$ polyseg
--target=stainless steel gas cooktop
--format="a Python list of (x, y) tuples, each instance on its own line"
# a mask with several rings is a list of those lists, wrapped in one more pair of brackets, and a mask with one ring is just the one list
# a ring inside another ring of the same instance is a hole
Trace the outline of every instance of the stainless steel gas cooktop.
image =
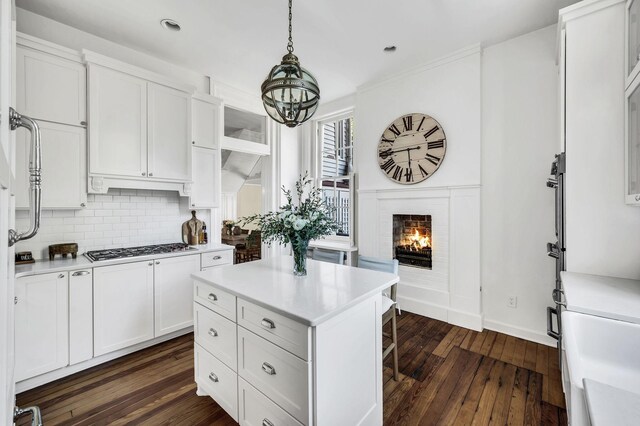
[(89, 251), (84, 254), (91, 262), (125, 258), (161, 254), (193, 250), (197, 250), (184, 243), (171, 243), (169, 244), (164, 244), (133, 247), (108, 249), (102, 250)]

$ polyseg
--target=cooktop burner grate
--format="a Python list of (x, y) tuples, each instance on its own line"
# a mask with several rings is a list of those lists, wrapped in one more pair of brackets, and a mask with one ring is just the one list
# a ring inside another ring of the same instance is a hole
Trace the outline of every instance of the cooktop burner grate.
[(164, 244), (144, 246), (135, 247), (119, 248), (101, 250), (89, 251), (84, 254), (91, 262), (100, 261), (150, 255), (195, 250), (184, 243), (170, 243), (168, 244)]

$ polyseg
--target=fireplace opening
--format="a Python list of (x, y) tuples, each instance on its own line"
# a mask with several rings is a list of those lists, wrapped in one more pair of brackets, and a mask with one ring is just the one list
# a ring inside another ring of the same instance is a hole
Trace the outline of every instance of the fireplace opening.
[(428, 269), (432, 269), (432, 249), (431, 238), (432, 234), (431, 219), (431, 215), (393, 215), (393, 242), (394, 258), (398, 260), (400, 265), (403, 265)]

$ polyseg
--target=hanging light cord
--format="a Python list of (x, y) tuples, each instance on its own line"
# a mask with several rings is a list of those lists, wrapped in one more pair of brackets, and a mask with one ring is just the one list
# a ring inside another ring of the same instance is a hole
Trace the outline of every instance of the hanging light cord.
[(292, 53), (294, 49), (293, 47), (292, 34), (292, 0), (289, 0), (288, 5), (289, 3), (289, 18), (288, 16), (289, 22), (289, 36), (288, 40), (287, 49), (289, 53)]

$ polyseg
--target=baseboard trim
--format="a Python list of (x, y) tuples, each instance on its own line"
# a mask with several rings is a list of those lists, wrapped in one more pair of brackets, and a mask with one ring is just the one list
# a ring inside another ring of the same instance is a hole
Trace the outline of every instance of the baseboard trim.
[(400, 309), (423, 316), (446, 322), (458, 326), (478, 331), (482, 331), (482, 316), (479, 314), (474, 314), (452, 309), (448, 307), (433, 304), (426, 302), (399, 296), (397, 298)]
[(407, 311), (412, 313), (442, 321), (447, 322), (448, 320), (447, 308), (425, 302), (414, 300), (416, 299), (405, 298), (401, 296), (397, 296), (398, 307), (403, 311)]
[(16, 384), (16, 393), (23, 392), (51, 382), (87, 369), (146, 348), (172, 339), (190, 333), (194, 331), (192, 326), (145, 342), (126, 348), (102, 355), (74, 365), (68, 366), (21, 381)]
[(547, 335), (533, 330), (510, 325), (499, 321), (489, 320), (485, 318), (484, 323), (485, 328), (519, 338), (553, 347), (557, 347), (557, 341)]
[(470, 329), (477, 331), (482, 331), (483, 327), (482, 315), (478, 314), (474, 314), (452, 309), (448, 309), (448, 322), (454, 325)]

